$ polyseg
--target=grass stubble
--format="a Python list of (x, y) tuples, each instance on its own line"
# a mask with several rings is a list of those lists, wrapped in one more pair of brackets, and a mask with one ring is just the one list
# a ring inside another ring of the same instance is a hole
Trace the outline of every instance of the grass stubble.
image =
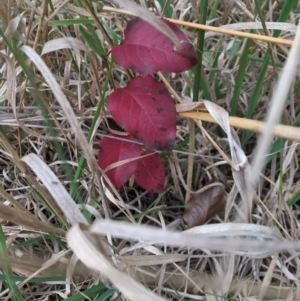
[[(141, 7), (129, 10), (100, 2), (80, 1), (44, 1), (0, 2), (1, 35), (0, 102), (1, 225), (0, 234), (1, 300), (127, 300), (266, 300), (300, 300), (300, 278), (298, 206), (296, 202), (300, 199), (298, 150), (299, 134), (299, 90), (298, 47), (292, 46), (294, 39), (299, 44), (298, 16), (300, 7), (295, 0), (275, 1), (190, 1), (137, 1)], [(115, 87), (124, 86), (132, 74), (116, 65), (111, 57), (106, 55), (120, 40), (127, 20), (136, 13), (147, 19), (149, 13), (174, 19), (195, 45), (202, 66), (179, 75), (159, 73), (159, 77), (167, 83), (176, 103), (195, 107), (197, 100), (209, 100), (223, 108), (221, 116), (214, 115), (213, 106), (204, 102), (207, 111), (179, 111), (176, 144), (173, 151), (164, 158), (167, 164), (166, 191), (157, 197), (128, 183), (118, 191), (103, 182), (96, 163), (97, 146), (102, 136), (110, 131), (109, 116), (104, 100)], [(191, 190), (199, 190), (212, 175), (225, 185), (227, 202), (226, 211), (210, 220), (208, 224), (186, 231), (181, 221), (184, 203), (188, 201)], [(230, 124), (235, 127), (235, 134), (228, 130)], [(163, 228), (155, 231), (145, 225)], [(224, 117), (223, 124), (214, 123)], [(173, 234), (168, 232), (175, 230), (182, 232)], [(72, 251), (84, 264), (78, 262)]]

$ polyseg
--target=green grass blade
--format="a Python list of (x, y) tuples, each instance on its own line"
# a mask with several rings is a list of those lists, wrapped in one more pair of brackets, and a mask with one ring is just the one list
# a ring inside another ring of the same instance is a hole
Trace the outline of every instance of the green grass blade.
[[(262, 2), (260, 4), (258, 0), (253, 0), (255, 1), (256, 9), (260, 18), (260, 21), (262, 25), (264, 33), (267, 36), (269, 36), (268, 30), (265, 22), (265, 18), (261, 9)], [(273, 68), (275, 69), (275, 63), (272, 50), (272, 43), (268, 43), (268, 48), (270, 52), (270, 57), (272, 61)]]
[(13, 275), (12, 269), (10, 263), (8, 259), (8, 251), (7, 249), (5, 236), (2, 229), (2, 227), (0, 224), (0, 258), (4, 258), (3, 263), (3, 271), (4, 273), (6, 286), (8, 287), (11, 294), (11, 300), (14, 301), (25, 301), (20, 291), (15, 282), (11, 279), (11, 275)]
[(109, 289), (105, 291), (96, 301), (104, 301), (109, 300), (109, 299), (116, 291), (116, 289)]
[(292, 206), (296, 204), (300, 199), (300, 190), (299, 190), (293, 194), (289, 199), (287, 202), (288, 206)]
[(82, 36), (86, 42), (91, 48), (99, 57), (103, 57), (105, 54), (105, 52), (101, 43), (99, 39), (96, 40), (94, 36), (93, 38), (90, 33), (87, 32), (83, 26), (79, 26), (79, 29)]
[(213, 4), (212, 10), (208, 18), (208, 20), (211, 20), (215, 18), (216, 17), (216, 13), (218, 9), (220, 2), (220, 0), (216, 0)]
[[(265, 77), (269, 63), (269, 62), (271, 55), (270, 50), (268, 49), (264, 58), (264, 59), (255, 88), (250, 100), (247, 112), (246, 113), (246, 118), (251, 118), (252, 115), (256, 107), (259, 100)], [(278, 20), (278, 22), (285, 22), (289, 16), (291, 12), (291, 11), (298, 1), (296, 0), (285, 0), (282, 7)], [(249, 138), (253, 135), (253, 133), (249, 133), (243, 132), (242, 138), (241, 140), (243, 146)], [(277, 30), (273, 33), (274, 38), (279, 36), (281, 31)]]
[(98, 295), (98, 294), (102, 294), (102, 292), (106, 289), (104, 285), (105, 284), (99, 283), (101, 284), (92, 287), (86, 290), (73, 295), (68, 298), (64, 299), (64, 301), (75, 301), (86, 300), (86, 298), (92, 298)]
[(164, 17), (168, 18), (172, 18), (173, 13), (173, 9), (170, 5), (169, 3), (172, 1), (169, 0), (158, 0), (159, 3), (161, 7), (164, 11), (163, 10), (164, 14)]
[(244, 48), (240, 61), (240, 63), (237, 75), (235, 81), (235, 85), (231, 102), (231, 108), (230, 115), (235, 116), (237, 111), (237, 107), (239, 99), (243, 86), (245, 74), (247, 67), (249, 51), (251, 43), (249, 39), (247, 39)]
[[(72, 19), (58, 20), (53, 20), (49, 22), (51, 25), (58, 26), (68, 26), (77, 25), (90, 24), (94, 24), (94, 23), (93, 19), (89, 18), (80, 18), (76, 19)], [(45, 24), (46, 26), (46, 21)]]
[[(52, 282), (65, 281), (65, 276), (54, 276), (56, 277), (50, 276), (52, 277), (34, 277), (32, 278), (27, 282), (32, 283), (47, 283)], [(15, 283), (15, 282), (19, 282), (24, 281), (28, 278), (24, 276), (18, 276), (12, 275), (11, 277), (10, 275), (10, 280)], [(6, 281), (7, 278), (6, 275), (0, 274), (0, 281)]]
[[(205, 41), (205, 31), (203, 30), (199, 30), (198, 35), (198, 40), (196, 52), (198, 61), (198, 63), (195, 68), (195, 77), (193, 91), (193, 101), (198, 101), (201, 83), (201, 72), (203, 56), (203, 53)], [(199, 12), (200, 16), (199, 21), (200, 24), (206, 24), (206, 20), (208, 5), (208, 0), (202, 0), (200, 5), (199, 6)]]

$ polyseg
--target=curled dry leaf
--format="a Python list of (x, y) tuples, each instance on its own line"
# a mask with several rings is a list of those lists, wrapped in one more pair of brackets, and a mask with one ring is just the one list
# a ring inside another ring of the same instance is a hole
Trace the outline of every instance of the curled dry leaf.
[(188, 202), (187, 202), (183, 216), (183, 220), (187, 225), (190, 228), (203, 224), (212, 217), (224, 209), (226, 204), (224, 196), (225, 191), (223, 186), (218, 183), (214, 183), (214, 179), (205, 186), (201, 192), (194, 194)]
[(211, 115), (217, 122), (227, 135), (229, 144), (232, 162), (232, 172), (235, 183), (241, 196), (243, 201), (241, 204), (241, 213), (244, 215), (239, 217), (244, 221), (248, 222), (251, 218), (251, 211), (253, 199), (253, 190), (250, 184), (251, 182), (251, 177), (254, 173), (243, 150), (240, 145), (239, 139), (234, 130), (230, 127), (229, 120), (229, 116), (228, 112), (221, 107), (209, 101), (204, 101), (206, 108)]
[(186, 112), (194, 110), (206, 109), (205, 105), (202, 100), (197, 102), (184, 102), (176, 105), (176, 111), (177, 113)]
[[(181, 104), (176, 106), (177, 112), (185, 112), (185, 110), (189, 110), (202, 109), (204, 104), (206, 109), (211, 116), (220, 126), (224, 131), (227, 135), (230, 149), (232, 164), (232, 172), (235, 183), (242, 198), (241, 209), (239, 213), (239, 217), (243, 220), (248, 222), (250, 218), (253, 199), (253, 189), (249, 184), (253, 175), (253, 168), (251, 168), (246, 155), (240, 145), (239, 139), (234, 130), (230, 127), (229, 118), (229, 114), (223, 108), (212, 102), (203, 100), (204, 101), (193, 104), (194, 103)], [(227, 208), (226, 211), (227, 211), (231, 208)]]

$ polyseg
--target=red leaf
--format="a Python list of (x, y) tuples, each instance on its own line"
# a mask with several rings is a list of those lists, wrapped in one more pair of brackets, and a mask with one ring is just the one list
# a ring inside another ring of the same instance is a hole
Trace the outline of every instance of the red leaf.
[[(141, 153), (141, 146), (135, 143), (117, 139), (115, 138), (129, 139), (133, 139), (129, 137), (118, 136), (111, 134), (104, 137), (101, 141), (99, 145), (98, 162), (99, 167), (104, 170), (111, 164), (119, 162), (123, 160), (139, 157)], [(109, 170), (106, 173), (108, 177), (113, 184), (117, 189), (121, 187), (134, 173), (136, 169), (137, 163), (137, 159)]]
[(164, 191), (165, 168), (161, 159), (159, 155), (152, 151), (146, 151), (142, 153), (142, 156), (149, 154), (152, 154), (142, 158), (137, 161), (137, 165), (136, 170), (134, 174), (134, 179), (136, 183), (144, 189), (153, 191), (155, 193), (160, 193)]
[(171, 40), (156, 29), (150, 24), (139, 18), (135, 18), (128, 23), (124, 33), (125, 37), (123, 42), (118, 46), (112, 47), (112, 53), (118, 64), (125, 68), (129, 68), (143, 75), (153, 74), (159, 71), (165, 71), (178, 73), (189, 69), (197, 63), (197, 59), (193, 45), (188, 40), (182, 31), (177, 28), (177, 26), (166, 20), (162, 19), (175, 33), (181, 42), (181, 47), (179, 51), (174, 50), (174, 45)]
[[(191, 199), (186, 203), (185, 210), (183, 215), (183, 219), (189, 228), (204, 224), (207, 221), (212, 217), (221, 211), (225, 208), (226, 202), (224, 196), (225, 191), (223, 186), (220, 185), (216, 185), (209, 187), (201, 192), (192, 195)], [(206, 186), (207, 186), (216, 182), (216, 179), (212, 179)]]
[(121, 88), (114, 91), (108, 98), (108, 107), (111, 114), (120, 127), (124, 128), (127, 132), (134, 136), (134, 138), (151, 148), (161, 150), (171, 150), (174, 146), (176, 131), (176, 108), (169, 93), (163, 83), (157, 82), (150, 76), (145, 77), (137, 77), (132, 79), (125, 88)]

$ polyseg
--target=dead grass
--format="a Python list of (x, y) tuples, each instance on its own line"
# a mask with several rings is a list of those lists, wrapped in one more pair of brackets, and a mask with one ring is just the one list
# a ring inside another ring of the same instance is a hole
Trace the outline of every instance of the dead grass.
[[(294, 249), (273, 251), (264, 246), (265, 241), (276, 241), (278, 245), (299, 239), (299, 206), (296, 201), (300, 198), (299, 147), (299, 68), (296, 60), (294, 74), (290, 71), (281, 87), (291, 84), (287, 99), (276, 99), (275, 87), (288, 56), (292, 56), (290, 46), (297, 32), (299, 6), (295, 5), (283, 23), (276, 22), (286, 5), (286, 1), (261, 1), (260, 9), (264, 19), (258, 18), (254, 1), (209, 1), (208, 24), (218, 28), (213, 32), (207, 28), (203, 61), (202, 81), (207, 88), (201, 90), (200, 100), (208, 98), (232, 115), (229, 120), (236, 129), (236, 134), (224, 134), (208, 113), (186, 112), (178, 118), (175, 150), (165, 156), (167, 171), (165, 192), (159, 196), (143, 191), (135, 185), (127, 184), (119, 191), (104, 185), (96, 161), (98, 143), (104, 134), (110, 132), (109, 113), (105, 106), (105, 98), (117, 87), (124, 86), (132, 74), (112, 63), (104, 57), (119, 40), (131, 12), (98, 2), (85, 1), (20, 1), (16, 3), (0, 0), (0, 28), (6, 35), (0, 39), (0, 140), (1, 200), (0, 209), (1, 227), (0, 236), (1, 300), (128, 300), (245, 300), (300, 300), (300, 263), (298, 250)], [(188, 234), (182, 221), (182, 217), (186, 195), (201, 188), (213, 176), (225, 185), (227, 204), (226, 211), (210, 220), (207, 226), (197, 227)], [(166, 3), (165, 11), (175, 20), (198, 23), (198, 1), (177, 0), (165, 1), (140, 1), (140, 5), (158, 15), (162, 14), (157, 2)], [(194, 72), (158, 75), (167, 84), (177, 104), (191, 102), (194, 82)], [(129, 221), (136, 226), (135, 231), (125, 227), (112, 237), (118, 224), (106, 224), (107, 228), (91, 226), (90, 231), (101, 235), (93, 236), (94, 240), (84, 235), (85, 226), (78, 227), (77, 222), (89, 224), (100, 218)], [(261, 142), (257, 133), (249, 134), (251, 130), (270, 136), (271, 148), (258, 155), (258, 160), (265, 158), (266, 164), (258, 161), (256, 170), (250, 170), (247, 159), (252, 162), (266, 138)], [(271, 109), (275, 108), (283, 126), (271, 124), (269, 131), (260, 123)], [(150, 237), (151, 229), (138, 227), (142, 224), (181, 232), (173, 244), (163, 230)], [(194, 241), (211, 238), (206, 247), (187, 246), (182, 243), (188, 235), (199, 235), (189, 239)], [(182, 29), (196, 46), (197, 29), (184, 25)], [(191, 186), (186, 184), (189, 167), (188, 155), (194, 155)], [(190, 127), (193, 122), (196, 126), (194, 149), (189, 148)], [(226, 237), (233, 247), (224, 249), (212, 239)], [(249, 52), (244, 74), (239, 78), (239, 66), (243, 63), (245, 50)], [(72, 257), (72, 250), (89, 267), (95, 268), (96, 273)], [(246, 237), (248, 251), (234, 241)], [(268, 40), (275, 30), (282, 30), (278, 40)], [(265, 74), (261, 75), (268, 50), (270, 55)], [(255, 192), (252, 188), (253, 174), (257, 175)], [(159, 246), (159, 239), (165, 239), (166, 245)], [(69, 249), (65, 234), (73, 225), (68, 237)], [(254, 29), (255, 36), (249, 36), (249, 29)], [(238, 83), (242, 83), (240, 92), (235, 89)], [(261, 91), (255, 92), (261, 83)], [(188, 117), (194, 118), (194, 122), (188, 121)], [(231, 31), (246, 31), (239, 34)], [(245, 37), (250, 37), (249, 46)], [(253, 202), (251, 213), (249, 206)]]

